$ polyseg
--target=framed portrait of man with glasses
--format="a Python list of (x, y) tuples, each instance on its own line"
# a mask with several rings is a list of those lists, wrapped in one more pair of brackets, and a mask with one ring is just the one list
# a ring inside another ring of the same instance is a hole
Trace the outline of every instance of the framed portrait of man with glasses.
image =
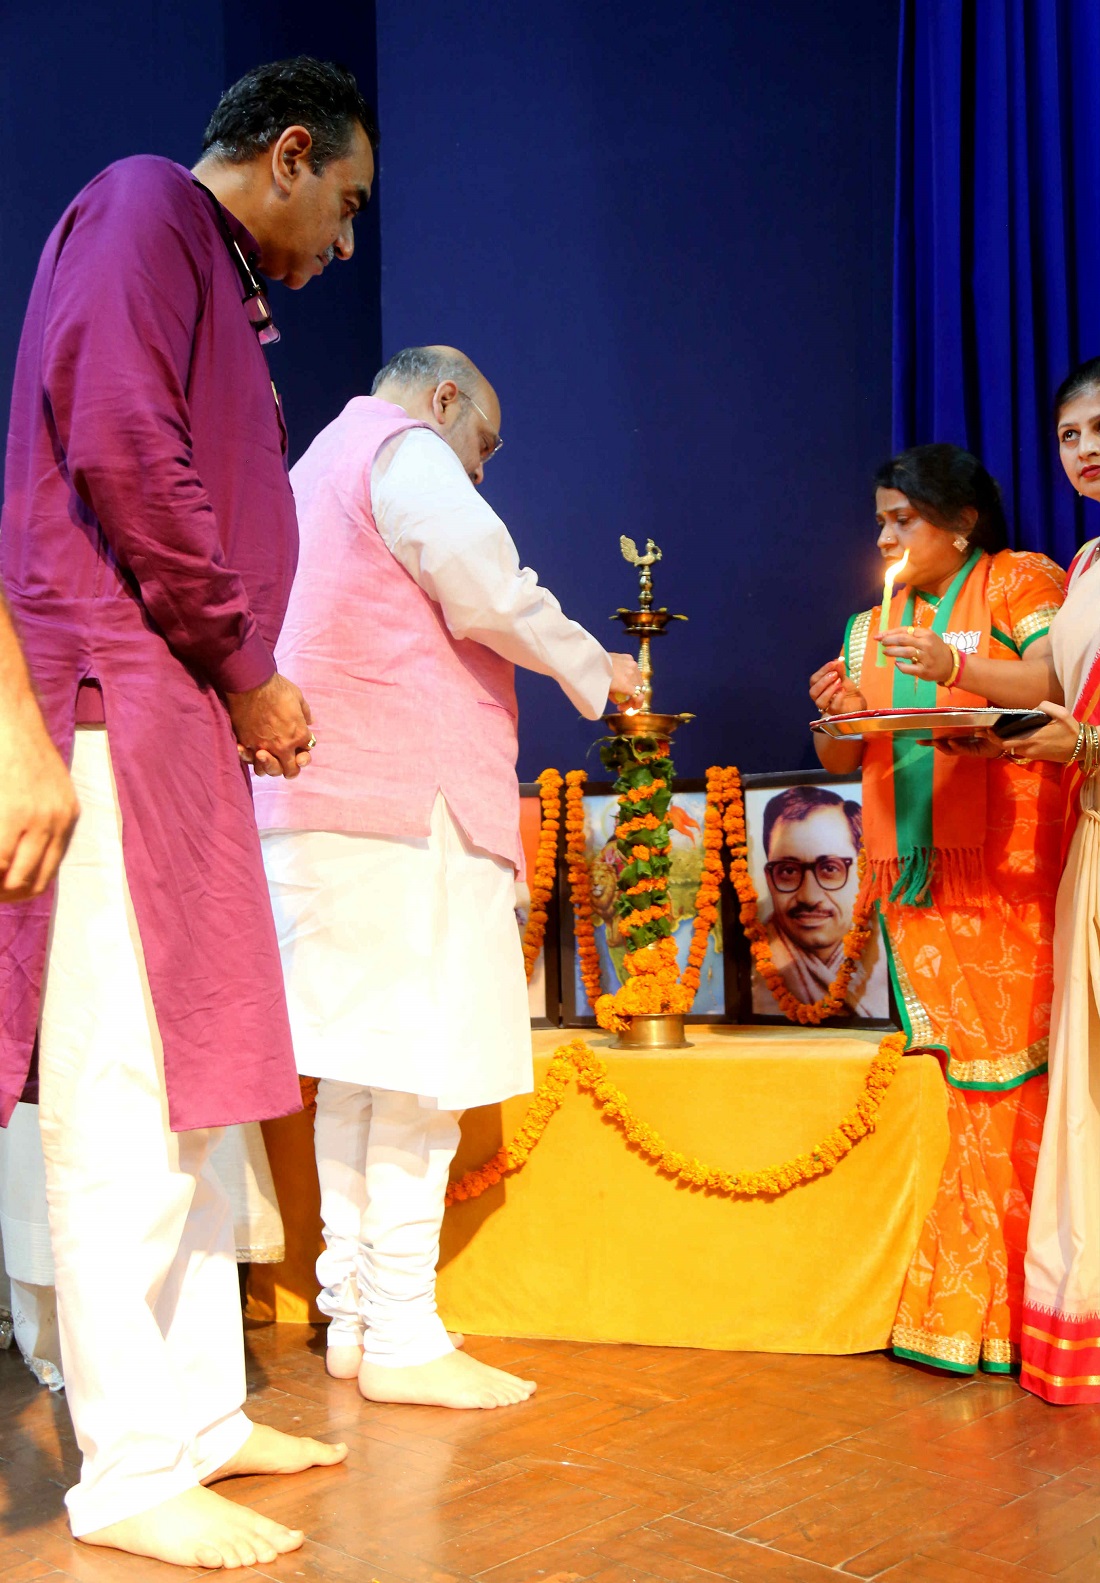
[[(773, 961), (788, 991), (804, 1003), (818, 1000), (825, 994), (840, 968), (860, 886), (859, 855), (862, 839), (862, 789), (859, 777), (832, 777), (813, 771), (804, 773), (745, 776), (744, 784), (749, 869), (760, 900), (759, 915), (766, 929)], [(838, 1024), (892, 1025), (891, 983), (885, 946), (876, 927), (849, 985), (846, 1017), (837, 1019)], [(747, 969), (753, 1022), (787, 1022), (770, 988), (753, 964)]]

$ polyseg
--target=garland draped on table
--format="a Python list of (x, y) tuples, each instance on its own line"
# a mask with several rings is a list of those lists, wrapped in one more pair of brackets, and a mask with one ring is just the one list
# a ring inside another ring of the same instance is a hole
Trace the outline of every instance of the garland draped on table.
[[(815, 1025), (844, 1011), (846, 990), (870, 938), (872, 903), (861, 899), (844, 943), (843, 961), (825, 995), (813, 1003), (800, 1002), (786, 987), (774, 963), (764, 927), (758, 920), (758, 899), (748, 867), (743, 793), (737, 768), (708, 769), (702, 872), (687, 968), (678, 974), (667, 892), (671, 853), (667, 815), (672, 795), (672, 765), (663, 742), (621, 753), (618, 740), (605, 746), (605, 763), (619, 767), (617, 845), (627, 864), (620, 877), (619, 914), (631, 949), (625, 957), (629, 978), (614, 995), (602, 995), (583, 813), (584, 771), (569, 771), (565, 777), (565, 845), (581, 977), (601, 1026), (619, 1030), (637, 1012), (689, 1010), (698, 986), (709, 933), (717, 918), (724, 843), (730, 859), (730, 873), (757, 968), (789, 1020)], [(876, 1126), (879, 1109), (899, 1069), (906, 1042), (904, 1032), (883, 1037), (855, 1105), (816, 1147), (779, 1165), (755, 1172), (726, 1172), (675, 1151), (633, 1113), (627, 1097), (609, 1081), (607, 1062), (579, 1038), (559, 1047), (514, 1136), (490, 1160), (449, 1184), (446, 1203), (473, 1199), (523, 1166), (563, 1101), (571, 1079), (591, 1097), (605, 1118), (662, 1173), (693, 1188), (732, 1197), (773, 1197), (830, 1172)], [(562, 777), (552, 769), (539, 776), (543, 820), (523, 947), (528, 979), (542, 947), (556, 859)]]

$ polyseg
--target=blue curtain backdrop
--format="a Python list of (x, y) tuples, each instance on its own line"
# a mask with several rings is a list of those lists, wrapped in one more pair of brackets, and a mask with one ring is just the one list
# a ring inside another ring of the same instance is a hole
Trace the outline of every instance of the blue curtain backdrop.
[(1042, 549), (1065, 566), (1086, 533), (1096, 534), (1059, 466), (1050, 415), (1051, 394), (1073, 364), (1100, 352), (1100, 11), (1097, 0), (902, 0), (899, 65), (894, 328), (894, 440), (897, 447), (936, 440), (960, 443), (980, 456), (1003, 487), (1016, 547)]

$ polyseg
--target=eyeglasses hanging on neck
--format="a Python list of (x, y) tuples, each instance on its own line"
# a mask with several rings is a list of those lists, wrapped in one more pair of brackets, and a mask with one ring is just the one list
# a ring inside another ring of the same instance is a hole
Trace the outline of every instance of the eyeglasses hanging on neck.
[(213, 192), (197, 179), (192, 177), (194, 182), (210, 199), (219, 229), (237, 272), (243, 291), (243, 304), (246, 315), (253, 327), (261, 346), (273, 345), (280, 340), (280, 333), (275, 325), (263, 288), (227, 223), (221, 206)]

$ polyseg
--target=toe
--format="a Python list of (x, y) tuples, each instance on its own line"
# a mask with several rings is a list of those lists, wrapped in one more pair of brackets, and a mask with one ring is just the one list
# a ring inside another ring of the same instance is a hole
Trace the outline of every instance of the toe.
[(196, 1546), (195, 1559), (197, 1565), (212, 1569), (221, 1568), (224, 1564), (220, 1549), (209, 1543), (201, 1543)]
[(304, 1543), (304, 1532), (299, 1530), (291, 1529), (275, 1524), (271, 1525), (277, 1532), (268, 1535), (270, 1541), (279, 1553), (285, 1553), (298, 1548)]

